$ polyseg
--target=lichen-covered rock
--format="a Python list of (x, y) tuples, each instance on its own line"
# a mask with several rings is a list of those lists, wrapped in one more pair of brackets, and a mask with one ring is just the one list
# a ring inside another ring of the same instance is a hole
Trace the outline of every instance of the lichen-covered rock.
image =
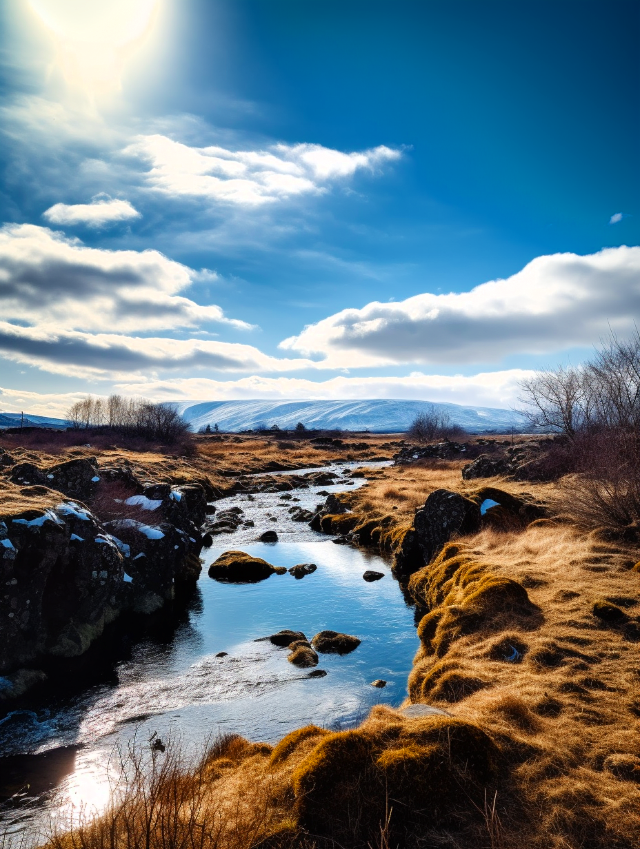
[(289, 647), (292, 643), (300, 641), (306, 641), (306, 635), (302, 632), (298, 632), (287, 629), (284, 629), (263, 639), (268, 639), (272, 644), (281, 647)]
[(481, 522), (481, 514), (479, 505), (456, 492), (440, 489), (430, 493), (423, 507), (417, 510), (414, 518), (415, 540), (423, 559), (424, 563), (428, 563), (454, 535), (462, 535), (478, 532)]
[(319, 661), (318, 654), (309, 644), (304, 641), (294, 642), (290, 647), (292, 652), (288, 655), (287, 660), (294, 665), (304, 668), (311, 668), (317, 666)]

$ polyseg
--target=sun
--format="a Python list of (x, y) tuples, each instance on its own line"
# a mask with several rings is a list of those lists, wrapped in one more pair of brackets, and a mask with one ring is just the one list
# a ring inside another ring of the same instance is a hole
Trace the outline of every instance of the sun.
[(67, 82), (95, 93), (101, 89), (116, 89), (120, 87), (124, 63), (131, 52), (142, 41), (149, 31), (159, 0), (29, 0), (29, 6), (55, 41), (57, 60)]

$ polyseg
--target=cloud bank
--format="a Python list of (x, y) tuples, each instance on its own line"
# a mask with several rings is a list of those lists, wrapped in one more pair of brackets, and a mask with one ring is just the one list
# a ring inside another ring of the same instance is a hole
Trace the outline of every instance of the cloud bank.
[(325, 368), (365, 367), (420, 363), (468, 363), (498, 361), (506, 355), (528, 353), (538, 354), (593, 344), (612, 330), (623, 334), (632, 329), (634, 318), (640, 314), (640, 247), (622, 246), (583, 257), (569, 253), (537, 257), (511, 278), (483, 283), (468, 292), (439, 295), (424, 293), (396, 303), (373, 302), (360, 309), (346, 309), (307, 327), (299, 335), (283, 340), (280, 348), (307, 356), (322, 355)]
[(162, 135), (139, 136), (124, 152), (140, 158), (151, 166), (145, 177), (149, 186), (175, 197), (199, 197), (218, 202), (243, 206), (257, 206), (287, 199), (298, 195), (325, 192), (329, 183), (351, 177), (358, 170), (374, 171), (385, 163), (401, 158), (401, 152), (382, 146), (359, 152), (345, 153), (314, 144), (273, 145), (264, 150), (230, 150), (220, 146), (191, 147)]
[(43, 213), (43, 217), (52, 224), (72, 226), (82, 224), (94, 228), (101, 228), (108, 225), (140, 217), (140, 213), (127, 201), (115, 199), (107, 199), (95, 198), (88, 204), (81, 204), (69, 205), (62, 203), (55, 204)]
[(25, 224), (6, 226), (0, 229), (0, 314), (4, 321), (25, 323), (42, 329), (92, 331), (108, 327), (123, 332), (141, 332), (161, 329), (194, 328), (210, 322), (246, 329), (250, 326), (239, 320), (227, 318), (219, 306), (198, 304), (178, 293), (190, 286), (196, 273), (188, 267), (169, 259), (157, 251), (115, 251), (86, 247), (80, 241), (68, 238), (47, 228)]

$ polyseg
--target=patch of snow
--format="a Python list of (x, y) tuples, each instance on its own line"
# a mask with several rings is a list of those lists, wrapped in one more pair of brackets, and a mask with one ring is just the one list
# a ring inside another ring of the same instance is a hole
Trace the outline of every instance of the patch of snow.
[(159, 528), (147, 525), (132, 519), (122, 519), (115, 522), (112, 524), (117, 528), (124, 528), (137, 530), (151, 540), (158, 540), (164, 538), (164, 533)]
[(141, 558), (145, 558), (147, 556), (143, 553), (140, 553), (134, 557), (133, 560), (137, 560)]
[(100, 477), (99, 476), (95, 476), (90, 480), (93, 482), (98, 482), (100, 481)]
[(51, 521), (58, 525), (62, 525), (63, 523), (53, 511), (46, 509), (43, 515), (30, 520), (22, 519), (12, 519), (12, 523), (23, 525), (30, 527), (40, 527), (47, 521)]
[(48, 473), (47, 478), (51, 480), (52, 479), (54, 479), (54, 475), (53, 474), (49, 474)]
[(74, 533), (72, 533), (70, 537), (70, 540), (73, 541), (77, 541), (84, 542), (84, 539)]
[(178, 502), (182, 500), (182, 493), (176, 490), (171, 490), (170, 495), (170, 499)]
[(15, 550), (15, 548), (11, 541), (8, 539), (2, 539), (4, 540), (0, 540), (0, 545), (2, 545), (5, 549)]
[(117, 538), (117, 537), (109, 535), (109, 537), (119, 550), (126, 558), (130, 557), (130, 546)]
[(132, 506), (138, 506), (145, 510), (153, 511), (162, 505), (162, 499), (150, 499), (143, 495), (135, 495), (126, 499), (125, 504)]
[(129, 583), (133, 582), (133, 580), (131, 576), (130, 576), (125, 572), (123, 575), (123, 581)]
[(91, 516), (88, 511), (81, 508), (74, 502), (70, 501), (60, 504), (56, 507), (56, 511), (63, 516), (72, 516), (83, 521), (91, 521)]

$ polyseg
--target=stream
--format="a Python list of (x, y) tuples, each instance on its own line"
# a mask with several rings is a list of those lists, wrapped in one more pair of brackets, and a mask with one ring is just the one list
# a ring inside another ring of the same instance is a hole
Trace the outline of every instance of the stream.
[[(216, 501), (216, 514), (235, 507), (241, 509), (243, 524), (233, 533), (216, 535), (213, 546), (202, 551), (203, 569), (196, 588), (171, 616), (139, 623), (137, 633), (109, 632), (95, 651), (45, 694), (0, 719), (0, 831), (8, 833), (7, 846), (16, 845), (23, 836), (46, 833), (51, 824), (68, 822), (80, 812), (99, 812), (108, 803), (115, 758), (131, 744), (147, 747), (154, 736), (196, 753), (219, 734), (238, 733), (254, 741), (274, 742), (293, 729), (311, 723), (338, 730), (356, 725), (375, 703), (400, 704), (407, 696), (407, 680), (418, 644), (413, 615), (385, 558), (347, 545), (336, 545), (329, 536), (312, 531), (307, 524), (293, 521), (289, 511), (294, 506), (312, 510), (325, 500), (319, 493), (340, 492), (363, 485), (364, 479), (343, 477), (358, 464), (348, 463), (292, 472), (329, 471), (340, 475), (335, 484), (278, 493), (239, 494)], [(258, 639), (285, 628), (304, 632), (310, 640), (319, 630), (330, 629), (356, 635), (363, 641), (353, 653), (342, 656), (321, 653), (319, 667), (327, 676), (317, 678), (287, 662), (287, 650)], [(208, 566), (223, 552), (237, 548), (288, 568), (300, 563), (315, 563), (318, 570), (298, 581), (291, 574), (275, 575), (257, 584), (223, 584), (208, 578)], [(256, 540), (264, 530), (277, 530), (278, 543), (263, 543)], [(384, 573), (383, 579), (369, 584), (361, 577), (368, 568)], [(370, 685), (377, 678), (388, 682), (383, 690)]]

